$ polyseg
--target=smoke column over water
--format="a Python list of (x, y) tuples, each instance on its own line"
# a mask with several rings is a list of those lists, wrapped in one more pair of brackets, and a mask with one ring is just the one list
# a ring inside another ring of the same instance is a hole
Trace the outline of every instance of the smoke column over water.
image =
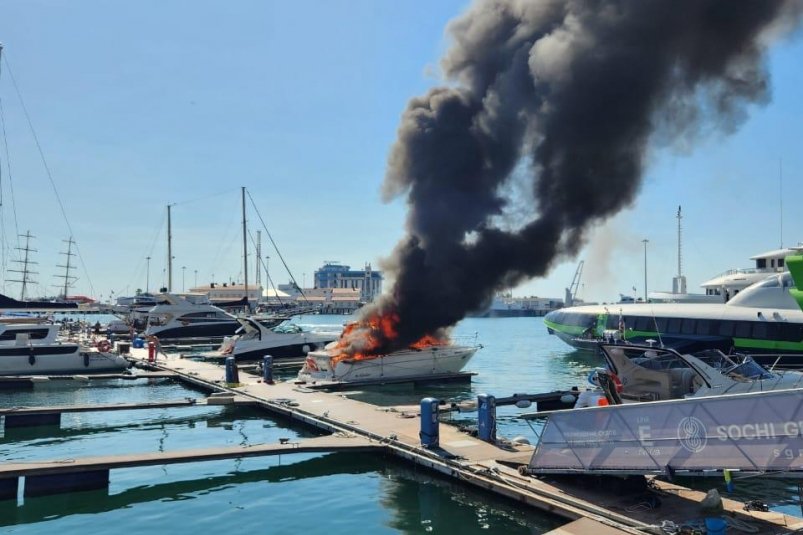
[[(765, 57), (770, 34), (796, 27), (803, 9), (802, 0), (617, 0), (480, 0), (448, 26), (453, 42), (441, 63), (448, 84), (411, 100), (404, 111), (382, 188), (386, 200), (405, 195), (408, 204), (407, 235), (396, 247), (389, 262), (397, 277), (391, 294), (363, 312), (363, 317), (398, 315), (394, 337), (383, 340), (381, 350), (402, 348), (424, 335), (454, 325), (469, 312), (487, 306), (495, 291), (547, 273), (556, 259), (578, 253), (588, 228), (632, 204), (639, 190), (649, 142), (671, 142), (709, 124), (728, 133), (745, 117), (746, 104), (766, 102), (769, 88)], [(512, 200), (504, 195), (512, 178), (525, 175), (532, 197), (528, 217), (509, 228), (493, 224), (505, 215)]]

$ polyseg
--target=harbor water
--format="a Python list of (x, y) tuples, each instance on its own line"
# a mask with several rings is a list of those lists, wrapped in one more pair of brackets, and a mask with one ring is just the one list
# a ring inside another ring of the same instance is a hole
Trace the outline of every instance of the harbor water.
[[(206, 533), (234, 529), (241, 533), (324, 533), (331, 535), (362, 533), (496, 533), (540, 534), (561, 524), (562, 520), (377, 454), (304, 454), (112, 470), (109, 490), (0, 501), (0, 532), (32, 534), (106, 533), (124, 526), (125, 533)], [(17, 462), (44, 459), (63, 461), (88, 456), (277, 442), (280, 438), (311, 437), (313, 432), (251, 408), (198, 406), (182, 408), (64, 414), (60, 429), (40, 428), (0, 432), (0, 460)], [(463, 320), (455, 329), (455, 336), (475, 339), (483, 346), (468, 367), (478, 373), (471, 383), (419, 386), (405, 385), (365, 388), (346, 395), (381, 405), (416, 405), (423, 396), (456, 401), (475, 399), (480, 392), (501, 396), (585, 386), (588, 371), (602, 363), (597, 357), (573, 351), (547, 332), (541, 318), (476, 318)], [(206, 395), (167, 378), (144, 381), (110, 380), (63, 384), (26, 391), (0, 391), (0, 404), (4, 407), (42, 405), (130, 403), (202, 397)], [(742, 500), (758, 499), (785, 513), (800, 515), (797, 485), (789, 481), (758, 479), (737, 480), (734, 496)], [(523, 410), (515, 407), (498, 408), (498, 434), (510, 438), (521, 435), (535, 441), (533, 429), (516, 417)], [(301, 325), (338, 331), (348, 316), (304, 316), (294, 320)], [(725, 496), (725, 482), (715, 478), (681, 481), (701, 489), (716, 488)], [(476, 412), (451, 415), (454, 422), (467, 427), (476, 424)]]

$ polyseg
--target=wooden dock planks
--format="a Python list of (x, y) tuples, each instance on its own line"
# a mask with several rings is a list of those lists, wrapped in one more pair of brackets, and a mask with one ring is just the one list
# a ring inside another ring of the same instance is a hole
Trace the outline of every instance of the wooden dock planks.
[[(224, 383), (224, 370), (213, 363), (182, 359), (177, 356), (158, 355), (158, 369), (175, 372), (180, 379), (208, 389), (233, 392), (250, 398), (269, 411), (330, 432), (347, 432), (383, 444), (388, 452), (417, 464), (526, 504), (571, 519), (588, 518), (625, 532), (638, 533), (664, 519), (682, 520), (699, 514), (699, 492), (681, 492), (662, 482), (656, 483), (665, 505), (653, 511), (625, 512), (633, 496), (621, 495), (604, 488), (597, 490), (582, 481), (573, 484), (560, 480), (544, 480), (518, 474), (516, 464), (528, 459), (534, 447), (527, 445), (489, 444), (462, 432), (454, 426), (440, 424), (440, 447), (432, 450), (421, 448), (419, 439), (420, 419), (406, 410), (395, 413), (384, 408), (346, 398), (343, 394), (323, 392), (290, 383), (263, 384), (258, 377), (241, 374), (241, 385), (231, 388)], [(724, 500), (726, 511), (754, 524), (760, 534), (803, 528), (803, 519), (777, 513), (744, 512), (740, 503)], [(132, 358), (145, 361), (146, 352), (135, 350)]]
[(385, 446), (359, 437), (326, 436), (283, 443), (196, 449), (173, 451), (90, 457), (74, 459), (43, 461), (8, 462), (0, 464), (0, 480), (10, 478), (97, 471), (124, 468), (249, 457), (318, 452), (353, 451), (381, 451)]

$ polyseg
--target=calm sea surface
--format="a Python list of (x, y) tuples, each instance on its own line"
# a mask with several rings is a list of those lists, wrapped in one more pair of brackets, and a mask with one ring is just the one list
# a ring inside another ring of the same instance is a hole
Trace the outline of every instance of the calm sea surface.
[[(0, 533), (40, 534), (143, 533), (199, 534), (232, 529), (239, 533), (323, 533), (330, 535), (362, 533), (537, 534), (560, 525), (560, 519), (523, 509), (516, 504), (391, 459), (363, 454), (304, 454), (296, 455), (112, 470), (109, 490), (0, 502)], [(252, 409), (215, 407), (63, 414), (61, 428), (0, 432), (0, 461), (18, 461), (45, 459), (69, 459), (95, 455), (159, 451), (202, 447), (274, 442), (283, 437), (313, 437), (310, 431)], [(475, 337), (483, 346), (468, 368), (479, 373), (470, 384), (418, 387), (404, 385), (367, 389), (352, 394), (355, 398), (381, 404), (411, 404), (427, 396), (456, 400), (471, 399), (481, 392), (501, 396), (521, 392), (532, 393), (584, 385), (589, 370), (601, 363), (593, 357), (572, 351), (555, 337), (548, 335), (540, 318), (466, 319), (457, 326), (456, 335)], [(169, 380), (153, 380), (149, 383), (112, 380), (79, 387), (74, 385), (42, 388), (30, 392), (0, 391), (0, 406), (112, 403), (200, 398), (206, 395)], [(791, 482), (755, 480), (737, 482), (737, 498), (768, 501), (773, 509), (800, 515), (797, 486)], [(515, 417), (522, 411), (513, 407), (499, 407), (498, 434), (511, 438), (520, 434), (534, 440), (534, 434), (527, 424)], [(349, 316), (307, 316), (296, 319), (297, 323), (337, 330)], [(717, 487), (724, 495), (724, 483), (717, 479), (686, 482), (702, 489)], [(475, 413), (457, 415), (458, 423), (474, 424)]]

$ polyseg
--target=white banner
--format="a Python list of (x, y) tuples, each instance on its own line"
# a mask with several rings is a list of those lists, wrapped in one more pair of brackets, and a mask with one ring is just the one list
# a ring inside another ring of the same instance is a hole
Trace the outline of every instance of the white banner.
[(550, 415), (529, 466), (533, 472), (561, 472), (581, 470), (644, 471), (689, 470), (735, 469), (752, 472), (779, 471), (800, 471), (803, 476), (803, 390), (783, 391), (621, 405), (560, 412)]

